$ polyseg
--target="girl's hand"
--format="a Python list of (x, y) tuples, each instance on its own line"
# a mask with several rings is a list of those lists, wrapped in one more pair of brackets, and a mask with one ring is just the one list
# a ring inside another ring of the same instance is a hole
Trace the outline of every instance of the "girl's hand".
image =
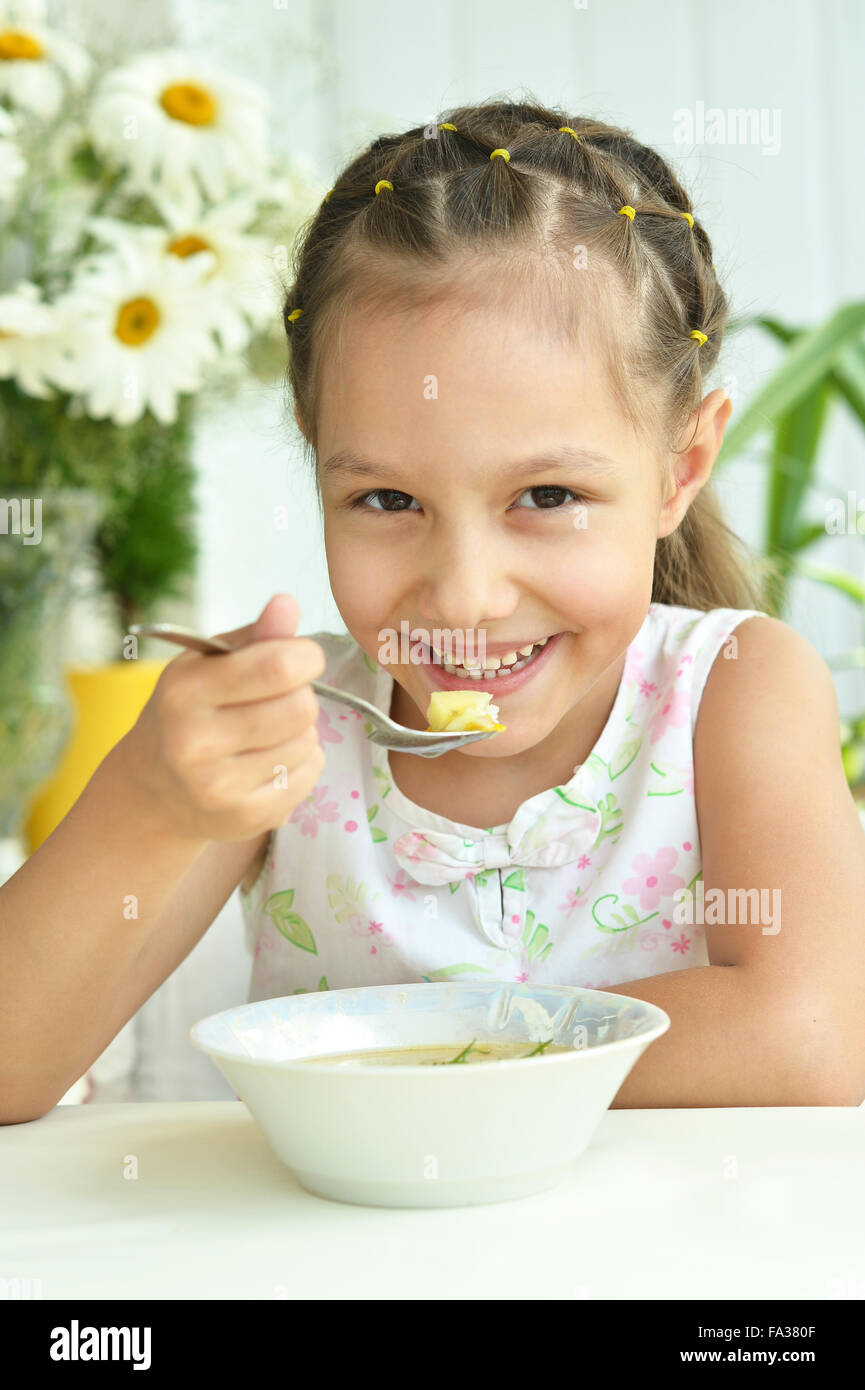
[(275, 595), (255, 623), (218, 635), (235, 649), (223, 656), (184, 651), (167, 665), (133, 729), (124, 737), (124, 755), (138, 792), (151, 799), (162, 829), (200, 840), (241, 840), (281, 825), (314, 787), (326, 762), (315, 728), (320, 706), (308, 682), (323, 675), (327, 663), (321, 646), (308, 637), (293, 637), (300, 611), (291, 595)]

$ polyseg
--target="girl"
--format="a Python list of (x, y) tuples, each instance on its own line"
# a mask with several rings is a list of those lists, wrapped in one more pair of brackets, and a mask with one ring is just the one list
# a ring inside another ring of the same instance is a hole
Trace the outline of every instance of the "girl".
[[(668, 164), (624, 131), (558, 110), (494, 101), (450, 111), (441, 123), (376, 140), (340, 174), (301, 238), (284, 310), (295, 411), (318, 487), (332, 591), (350, 636), (293, 637), (299, 613), (290, 596), (272, 599), (256, 625), (229, 635), (236, 651), (218, 661), (187, 652), (170, 663), (136, 726), (106, 759), (64, 822), (0, 893), (6, 1038), (0, 1115), (7, 1123), (45, 1113), (188, 952), (239, 883), (253, 965), (249, 1000), (319, 989), (449, 979), (572, 983), (643, 997), (668, 1010), (673, 1026), (631, 1070), (614, 1106), (858, 1105), (865, 1095), (865, 933), (865, 843), (840, 760), (837, 702), (830, 673), (811, 645), (764, 610), (773, 572), (747, 556), (721, 518), (709, 479), (732, 405), (702, 383), (717, 360), (729, 306), (714, 269), (710, 241)], [(505, 731), (434, 760), (381, 751), (365, 739), (362, 718), (307, 688), (315, 677), (358, 693), (405, 725), (423, 730), (434, 690), (489, 690)], [(485, 641), (485, 668), (456, 665), (475, 632)], [(47, 1039), (40, 1055), (10, 1045), (28, 1036)]]

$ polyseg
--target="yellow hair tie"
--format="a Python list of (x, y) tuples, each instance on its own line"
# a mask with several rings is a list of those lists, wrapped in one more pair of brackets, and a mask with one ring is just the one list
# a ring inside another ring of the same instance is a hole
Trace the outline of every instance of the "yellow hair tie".
[(707, 340), (707, 335), (696, 329), (691, 331), (690, 338), (697, 340), (699, 345), (702, 346)]
[(331, 195), (335, 188), (331, 188), (325, 196), (324, 201), (329, 201)]
[(451, 130), (456, 132), (458, 128), (450, 122), (446, 122), (439, 125), (439, 129), (446, 129)]
[(496, 149), (489, 155), (490, 161), (497, 156), (502, 156), (508, 163), (510, 160), (510, 153), (505, 149)]
[(375, 186), (375, 194), (378, 195), (383, 187), (393, 190), (393, 185), (389, 180), (383, 179), (377, 182)]
[(296, 308), (287, 315), (287, 320), (293, 322), (303, 313), (303, 309), (300, 308)]
[(630, 221), (633, 221), (635, 214), (635, 209), (629, 205), (625, 205), (618, 210), (618, 215), (624, 214), (628, 217)]
[(693, 224), (694, 220), (692, 215), (687, 212), (681, 212), (680, 215), (688, 221), (689, 227), (693, 228)]
[(563, 133), (570, 133), (575, 139), (580, 140), (580, 134), (570, 127), (564, 126), (558, 128), (558, 132)]

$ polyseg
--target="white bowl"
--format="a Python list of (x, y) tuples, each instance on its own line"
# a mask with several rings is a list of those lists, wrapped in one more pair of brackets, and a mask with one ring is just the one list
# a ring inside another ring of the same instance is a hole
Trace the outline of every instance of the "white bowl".
[[(332, 990), (248, 1003), (202, 1019), (189, 1030), (193, 1044), (209, 1055), (258, 1123), (275, 1151), (307, 1191), (338, 1201), (388, 1207), (445, 1207), (508, 1200), (554, 1187), (587, 1147), (601, 1118), (640, 1055), (671, 1026), (667, 1013), (651, 1003), (583, 987), (445, 982)], [(551, 1038), (571, 1052), (455, 1066), (366, 1064), (326, 1067), (303, 1060), (317, 1055), (400, 1045), (439, 1044), (462, 1048), (472, 1041), (545, 1042)]]

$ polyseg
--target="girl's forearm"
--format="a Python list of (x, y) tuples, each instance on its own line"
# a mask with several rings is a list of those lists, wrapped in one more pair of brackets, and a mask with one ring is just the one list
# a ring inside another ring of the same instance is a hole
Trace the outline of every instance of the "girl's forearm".
[(672, 1021), (666, 1033), (648, 1046), (621, 1086), (609, 1108), (799, 1106), (857, 1104), (856, 1098), (843, 1099), (843, 1058), (833, 1056), (831, 1019), (822, 1018), (813, 1003), (799, 1011), (788, 1000), (773, 998), (770, 983), (742, 966), (709, 965), (693, 967), (608, 987), (610, 992), (645, 1000), (663, 1008)]
[(204, 850), (207, 842), (182, 839), (161, 829), (158, 809), (145, 804), (127, 768), (128, 735), (107, 755), (71, 809), (44, 842), (0, 890), (0, 1124), (14, 1122), (39, 1108), (39, 1099), (57, 1089), (59, 1078), (77, 1079), (96, 1053), (120, 983), (128, 976), (180, 879)]

